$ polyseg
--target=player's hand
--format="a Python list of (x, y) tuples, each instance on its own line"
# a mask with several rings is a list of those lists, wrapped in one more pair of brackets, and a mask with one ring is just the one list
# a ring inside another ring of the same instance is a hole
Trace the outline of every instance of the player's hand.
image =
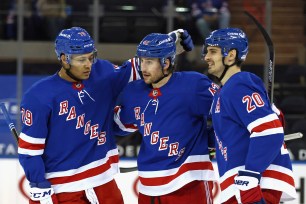
[(194, 45), (191, 37), (187, 31), (188, 30), (179, 29), (174, 31), (173, 31), (168, 34), (170, 36), (173, 38), (176, 44), (176, 55), (178, 55), (185, 51), (191, 51), (194, 47)]
[(252, 171), (244, 170), (240, 170), (239, 172), (238, 170), (238, 175), (234, 178), (234, 182), (236, 189), (236, 193), (235, 195), (238, 202), (238, 203), (249, 204), (254, 204), (252, 203), (261, 204), (265, 204), (265, 202), (259, 184), (261, 176), (260, 173)]
[(48, 204), (58, 204), (58, 202), (53, 189), (51, 188), (51, 184), (47, 181), (39, 183), (30, 183), (30, 199), (35, 202), (33, 203)]
[(274, 102), (272, 105), (273, 106), (271, 106), (273, 111), (278, 115), (279, 119), (281, 122), (284, 129), (285, 129), (285, 118), (283, 112), (275, 106)]

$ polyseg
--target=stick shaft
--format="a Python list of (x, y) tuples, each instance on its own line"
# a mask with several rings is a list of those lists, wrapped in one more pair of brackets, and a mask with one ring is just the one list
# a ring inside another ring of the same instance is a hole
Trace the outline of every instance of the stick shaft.
[(6, 122), (13, 136), (17, 143), (18, 145), (18, 134), (14, 124), (10, 117), (10, 116), (6, 107), (4, 103), (0, 103), (0, 108), (4, 116)]
[(304, 135), (300, 132), (296, 132), (298, 133), (294, 133), (286, 135), (285, 134), (284, 140), (287, 141), (296, 139), (304, 137), (302, 136)]
[(273, 103), (274, 91), (274, 79), (275, 61), (275, 51), (272, 39), (271, 38), (266, 30), (257, 20), (253, 15), (246, 11), (245, 12), (245, 13), (249, 18), (253, 20), (253, 21), (256, 25), (260, 31), (264, 38), (269, 51), (269, 58), (268, 73), (267, 78), (268, 76), (268, 86), (267, 88), (268, 94), (270, 98), (271, 103)]
[(126, 173), (134, 171), (138, 171), (138, 167), (137, 166), (135, 167), (120, 167), (120, 173)]

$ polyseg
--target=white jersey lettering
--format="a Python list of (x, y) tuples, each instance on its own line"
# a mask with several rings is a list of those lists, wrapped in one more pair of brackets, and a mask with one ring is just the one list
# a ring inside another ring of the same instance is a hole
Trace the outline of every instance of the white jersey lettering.
[(151, 138), (151, 144), (153, 145), (157, 143), (158, 141), (159, 135), (159, 131), (154, 131), (153, 133), (152, 131)]
[(59, 115), (67, 114), (68, 112), (68, 101), (66, 100), (62, 102), (60, 102), (60, 108)]
[(76, 113), (75, 106), (72, 106), (69, 111), (69, 113), (66, 119), (66, 121), (68, 121), (76, 118)]
[(161, 151), (162, 150), (166, 150), (168, 147), (167, 140), (168, 142), (169, 138), (168, 136), (166, 137), (160, 138), (160, 143), (159, 150)]

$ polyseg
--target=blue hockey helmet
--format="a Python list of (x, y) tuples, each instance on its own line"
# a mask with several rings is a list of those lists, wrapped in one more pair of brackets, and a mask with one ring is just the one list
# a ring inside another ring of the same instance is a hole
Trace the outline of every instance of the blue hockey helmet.
[(95, 47), (94, 42), (90, 35), (89, 34), (85, 29), (78, 27), (73, 27), (71, 28), (62, 30), (58, 35), (55, 41), (55, 51), (59, 60), (60, 60), (60, 56), (63, 54), (67, 55), (67, 60), (69, 64), (70, 62), (72, 53), (73, 54), (85, 54), (89, 53), (94, 52), (94, 63), (96, 60), (96, 53), (97, 51)]
[(210, 35), (210, 36), (205, 39), (205, 43), (202, 52), (204, 56), (208, 45), (209, 46), (213, 46), (220, 47), (222, 55), (225, 57), (227, 56), (230, 50), (235, 49), (237, 50), (238, 54), (238, 59), (242, 61), (244, 61), (246, 58), (248, 51), (248, 40), (245, 33), (241, 30), (237, 28), (224, 28), (226, 29), (221, 29), (213, 31)]
[(172, 66), (174, 63), (175, 56), (176, 52), (176, 45), (173, 38), (167, 34), (156, 33), (152, 33), (144, 37), (144, 38), (140, 43), (137, 48), (136, 56), (138, 57), (159, 58), (161, 64), (164, 68), (165, 60), (169, 58)]

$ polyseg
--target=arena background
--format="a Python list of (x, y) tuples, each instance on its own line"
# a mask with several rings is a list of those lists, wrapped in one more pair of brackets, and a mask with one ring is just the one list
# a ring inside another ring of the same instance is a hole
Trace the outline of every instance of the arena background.
[[(261, 77), (267, 84), (267, 49), (263, 38), (253, 22), (244, 15), (243, 11), (248, 10), (264, 25), (271, 36), (274, 43), (276, 56), (274, 98), (275, 103), (285, 113), (286, 121), (286, 134), (300, 131), (306, 135), (306, 58), (305, 50), (306, 40), (306, 12), (304, 0), (258, 0), (254, 1), (246, 0), (228, 0), (229, 7), (231, 12), (231, 26), (243, 28), (249, 37), (249, 54), (243, 69), (254, 73)], [(194, 50), (177, 58), (177, 71), (191, 70), (206, 73), (205, 65), (200, 58), (203, 40), (197, 32), (188, 7), (187, 0), (66, 0), (65, 10), (67, 15), (65, 21), (65, 27), (78, 26), (83, 27), (89, 31), (95, 40), (99, 57), (120, 64), (134, 55), (137, 43), (147, 34), (154, 32), (166, 33), (175, 29), (182, 28), (187, 29), (193, 38), (195, 45)], [(56, 60), (53, 39), (48, 37), (48, 29), (35, 27), (35, 18), (30, 4), (36, 0), (1, 0), (0, 13), (0, 101), (5, 103), (19, 131), (20, 126), (19, 115), (19, 105), (22, 95), (34, 82), (47, 75), (55, 73), (60, 67)], [(17, 158), (17, 147), (5, 122), (3, 115), (0, 110), (0, 204), (18, 204), (27, 203), (27, 190), (28, 186)], [(302, 139), (287, 142), (293, 162), (294, 174), (298, 196), (297, 200), (290, 202), (292, 204), (306, 204), (306, 136)], [(120, 154), (120, 166), (135, 166), (138, 149), (142, 137), (136, 133), (127, 137), (118, 137), (117, 141)], [(137, 172), (117, 174), (117, 179), (127, 204), (137, 204)], [(216, 203), (218, 203), (218, 186), (216, 185), (214, 190)], [(8, 35), (9, 28), (14, 32)], [(7, 18), (12, 16), (12, 22)]]

